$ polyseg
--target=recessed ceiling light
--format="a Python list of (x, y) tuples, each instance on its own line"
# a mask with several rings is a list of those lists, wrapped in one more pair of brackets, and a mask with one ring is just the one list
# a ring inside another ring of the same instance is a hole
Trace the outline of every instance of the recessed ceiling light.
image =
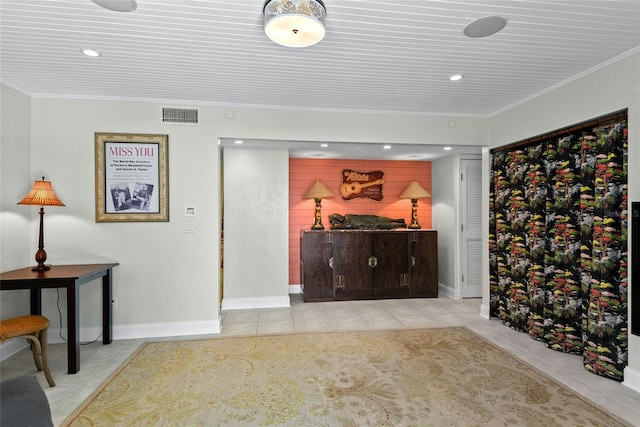
[(488, 16), (475, 20), (466, 26), (463, 31), (464, 35), (472, 38), (485, 37), (496, 33), (502, 30), (507, 25), (507, 20), (499, 16)]
[(87, 48), (82, 48), (81, 51), (85, 56), (94, 57), (100, 57), (101, 55), (99, 52), (93, 49)]
[(444, 147), (443, 149), (446, 151), (452, 150), (452, 147)]
[(463, 79), (464, 75), (462, 74), (453, 74), (449, 76), (449, 80), (452, 81), (458, 81), (462, 79)]
[(135, 0), (91, 0), (96, 4), (102, 7), (113, 11), (120, 12), (131, 12), (136, 10), (137, 4)]
[(322, 146), (321, 147), (325, 148), (330, 146), (328, 145), (330, 144), (324, 143), (320, 145)]
[(384, 145), (383, 148), (384, 149), (386, 150), (391, 149), (391, 145)]
[(239, 145), (244, 143), (243, 142), (242, 140), (241, 140), (235, 140), (234, 143)]

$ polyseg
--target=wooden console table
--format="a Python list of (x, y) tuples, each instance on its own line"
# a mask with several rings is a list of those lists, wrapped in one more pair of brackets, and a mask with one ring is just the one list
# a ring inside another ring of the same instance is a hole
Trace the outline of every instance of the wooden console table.
[(30, 306), (31, 314), (42, 314), (41, 290), (45, 288), (65, 288), (67, 293), (67, 335), (68, 357), (68, 374), (76, 374), (80, 369), (79, 287), (80, 285), (102, 277), (103, 323), (103, 345), (110, 344), (112, 340), (112, 268), (119, 265), (118, 263), (103, 264), (55, 265), (49, 270), (41, 272), (35, 272), (29, 267), (2, 273), (0, 273), (0, 290), (30, 290)]
[(331, 301), (335, 300), (426, 297), (438, 297), (438, 251), (436, 230), (341, 230), (301, 231), (301, 287), (304, 301)]

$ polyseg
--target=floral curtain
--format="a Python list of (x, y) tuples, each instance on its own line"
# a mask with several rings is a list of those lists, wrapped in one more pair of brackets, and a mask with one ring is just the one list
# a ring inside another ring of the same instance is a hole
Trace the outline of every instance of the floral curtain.
[(492, 177), (490, 199), (490, 262), (491, 314), (512, 328), (526, 332), (533, 338), (558, 351), (582, 354), (585, 368), (596, 374), (622, 381), (627, 359), (627, 126), (625, 119), (610, 125), (576, 131), (507, 151), (495, 152), (492, 157)]

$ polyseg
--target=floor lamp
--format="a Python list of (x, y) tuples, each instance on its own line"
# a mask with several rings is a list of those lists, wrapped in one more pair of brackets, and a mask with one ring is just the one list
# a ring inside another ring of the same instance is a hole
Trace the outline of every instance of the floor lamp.
[(317, 180), (305, 194), (304, 193), (303, 199), (315, 199), (315, 221), (311, 229), (314, 230), (323, 230), (324, 227), (321, 221), (321, 200), (324, 198), (329, 198), (335, 196), (326, 186), (326, 185)]
[(62, 201), (58, 198), (53, 189), (50, 181), (45, 181), (44, 176), (41, 181), (35, 181), (31, 190), (17, 205), (33, 205), (40, 206), (39, 242), (38, 249), (35, 255), (35, 259), (38, 265), (32, 268), (32, 271), (44, 271), (49, 270), (52, 266), (44, 264), (47, 258), (46, 252), (44, 249), (43, 226), (44, 206), (65, 206)]
[(412, 203), (412, 209), (411, 222), (408, 226), (409, 229), (420, 229), (421, 227), (418, 222), (418, 207), (417, 205), (418, 199), (431, 197), (430, 193), (422, 187), (419, 183), (414, 180), (409, 185), (399, 196), (400, 199), (410, 199)]

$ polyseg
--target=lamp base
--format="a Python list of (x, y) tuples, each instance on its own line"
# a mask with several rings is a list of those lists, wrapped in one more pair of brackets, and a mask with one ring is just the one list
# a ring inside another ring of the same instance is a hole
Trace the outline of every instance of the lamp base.
[(409, 229), (420, 229), (421, 227), (418, 222), (418, 204), (417, 206), (418, 199), (411, 199), (412, 205), (412, 211), (411, 222), (408, 226)]
[(49, 265), (39, 264), (39, 265), (32, 268), (31, 271), (39, 272), (44, 271), (50, 270), (51, 269), (51, 265)]
[(315, 202), (315, 212), (314, 223), (312, 227), (310, 228), (313, 230), (324, 230), (324, 227), (321, 220), (321, 199), (316, 197)]

